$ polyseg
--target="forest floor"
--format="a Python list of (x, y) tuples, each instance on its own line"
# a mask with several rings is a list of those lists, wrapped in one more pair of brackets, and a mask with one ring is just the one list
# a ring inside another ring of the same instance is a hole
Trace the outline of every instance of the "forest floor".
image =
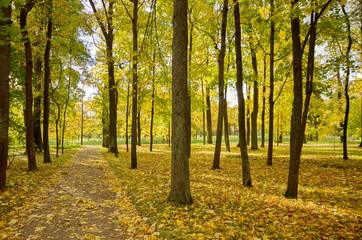
[(221, 152), (221, 170), (211, 170), (214, 146), (197, 144), (192, 145), (192, 154), (190, 160), (191, 188), (194, 204), (187, 206), (180, 206), (167, 202), (170, 183), (170, 165), (171, 149), (166, 145), (154, 145), (154, 150), (150, 153), (148, 144), (137, 148), (138, 169), (130, 169), (130, 153), (125, 151), (124, 146), (120, 146), (120, 153), (118, 158), (107, 152), (105, 148), (85, 146), (79, 149), (71, 149), (51, 164), (39, 164), (39, 172), (24, 172), (25, 160), (15, 162), (8, 172), (9, 176), (8, 188), (0, 194), (0, 239), (174, 239), (362, 239), (362, 149), (355, 146), (349, 146), (349, 160), (342, 160), (340, 146), (321, 144), (306, 144), (303, 149), (299, 182), (299, 198), (295, 200), (284, 198), (289, 162), (288, 145), (274, 146), (273, 166), (266, 166), (266, 148), (249, 151), (253, 188), (243, 187), (241, 183), (241, 168), (239, 147), (232, 146), (231, 152)]
[[(9, 221), (0, 223), (0, 239), (119, 239), (136, 238), (143, 239), (143, 237), (150, 234), (147, 226), (142, 220), (139, 214), (132, 204), (125, 192), (118, 188), (117, 184), (117, 180), (107, 165), (107, 163), (102, 157), (99, 147), (91, 146), (84, 146), (72, 157), (70, 161), (57, 172), (50, 181), (52, 183), (40, 189), (26, 201), (23, 205), (8, 213)], [(1, 224), (3, 228), (1, 232)], [(133, 227), (134, 224), (137, 228)]]

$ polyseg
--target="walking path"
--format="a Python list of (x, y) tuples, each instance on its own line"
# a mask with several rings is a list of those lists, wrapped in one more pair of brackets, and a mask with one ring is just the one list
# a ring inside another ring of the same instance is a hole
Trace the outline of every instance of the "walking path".
[(102, 159), (99, 147), (89, 146), (84, 146), (76, 153), (68, 167), (62, 170), (60, 177), (53, 185), (40, 191), (34, 197), (17, 215), (19, 220), (14, 224), (13, 228), (18, 230), (15, 235), (9, 239), (42, 239), (109, 239), (146, 238), (151, 235), (149, 229), (133, 206), (126, 194), (117, 184), (117, 180), (112, 171), (108, 167), (106, 161)]

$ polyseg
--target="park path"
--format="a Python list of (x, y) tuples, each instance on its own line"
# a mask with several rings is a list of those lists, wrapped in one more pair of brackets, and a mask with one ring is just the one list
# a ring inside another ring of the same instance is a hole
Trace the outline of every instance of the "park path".
[[(114, 184), (117, 180), (101, 155), (100, 148), (93, 146), (83, 146), (75, 155), (68, 166), (61, 170), (61, 174), (55, 183), (48, 188), (42, 190), (34, 196), (29, 206), (24, 206), (24, 212), (19, 212), (19, 218), (17, 239), (120, 239), (144, 237), (144, 233), (138, 232), (137, 227), (143, 224), (143, 229), (147, 229), (147, 227), (133, 206), (126, 193)], [(133, 222), (134, 226), (127, 226), (128, 222)]]

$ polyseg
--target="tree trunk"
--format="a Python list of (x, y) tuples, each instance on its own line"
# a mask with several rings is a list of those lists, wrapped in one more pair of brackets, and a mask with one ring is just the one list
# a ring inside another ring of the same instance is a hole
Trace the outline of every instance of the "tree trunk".
[[(310, 100), (313, 90), (314, 61), (314, 57), (316, 37), (316, 26), (318, 19), (332, 1), (333, 0), (329, 0), (317, 15), (313, 10), (311, 16), (310, 26), (308, 34), (310, 34), (307, 68), (307, 77), (305, 85), (305, 98), (303, 104), (303, 67), (302, 62), (303, 54), (303, 50), (309, 35), (305, 38), (303, 45), (301, 45), (300, 37), (300, 19), (296, 15), (291, 18), (292, 41), (293, 55), (293, 84), (294, 82), (293, 91), (294, 95), (293, 102), (293, 107), (291, 120), (290, 147), (290, 162), (288, 180), (287, 190), (285, 194), (285, 198), (297, 198), (298, 192), (298, 183), (300, 160), (302, 150), (303, 142), (305, 138), (305, 130), (307, 119)], [(292, 0), (292, 9), (298, 10), (299, 0)]]
[(265, 118), (266, 100), (266, 54), (263, 59), (263, 79), (262, 96), (262, 105), (261, 122), (261, 147), (265, 148)]
[(224, 135), (226, 151), (229, 152), (230, 152), (230, 148), (229, 131), (228, 112), (227, 109), (227, 102), (226, 98), (227, 94), (227, 87), (225, 87), (225, 91), (224, 106)]
[(204, 98), (205, 97), (204, 90), (204, 84), (203, 80), (201, 80), (201, 84), (202, 98), (202, 124), (203, 140), (203, 144), (206, 145), (206, 133), (205, 116), (205, 107), (204, 109), (205, 105)]
[(210, 92), (210, 88), (208, 82), (206, 85), (206, 116), (207, 134), (207, 142), (208, 144), (212, 144), (213, 143), (212, 138), (212, 127), (211, 110)]
[(344, 90), (346, 102), (346, 106), (344, 119), (343, 124), (343, 159), (348, 159), (347, 142), (347, 136), (348, 122), (350, 107), (350, 102), (348, 90), (349, 90), (349, 84), (350, 70), (351, 66), (350, 53), (353, 41), (351, 35), (351, 29), (349, 17), (343, 5), (341, 5), (345, 18), (347, 24), (348, 38), (348, 43), (346, 55), (346, 62), (347, 70), (345, 80), (345, 85)]
[(108, 81), (109, 103), (109, 114), (108, 143), (108, 148), (109, 152), (114, 153), (116, 157), (118, 157), (117, 136), (117, 106), (118, 100), (117, 87), (115, 83), (114, 70), (113, 45), (114, 36), (113, 17), (113, 6), (115, 2), (110, 1), (107, 10), (105, 4), (103, 6), (105, 11), (106, 19), (105, 24), (102, 20), (98, 13), (93, 0), (89, 0), (92, 9), (103, 34), (105, 40), (106, 46), (107, 63), (108, 73)]
[[(141, 130), (141, 107), (138, 101), (137, 107), (138, 105), (137, 120), (137, 145), (140, 146), (142, 145)], [(138, 100), (140, 100), (139, 94), (138, 95)], [(139, 93), (140, 93), (140, 87), (139, 89)]]
[(245, 124), (245, 105), (243, 89), (243, 69), (242, 62), (241, 41), (240, 12), (238, 0), (233, 0), (234, 6), (235, 35), (235, 43), (236, 65), (237, 78), (236, 87), (238, 99), (238, 115), (239, 137), (239, 143), (242, 161), (242, 173), (243, 185), (246, 186), (251, 187), (252, 185), (249, 160), (247, 150)]
[(104, 104), (103, 103), (102, 118), (102, 128), (103, 126), (102, 133), (102, 146), (108, 148), (109, 144), (109, 135), (108, 133), (109, 129), (108, 124), (109, 126), (108, 119), (109, 114), (110, 113), (106, 112), (106, 108)]
[(108, 79), (109, 85), (108, 83), (109, 91), (109, 141), (109, 152), (114, 153), (116, 157), (118, 157), (117, 136), (117, 101), (118, 103), (117, 94), (117, 87), (115, 83), (114, 74), (114, 70), (113, 47), (113, 35), (112, 28), (108, 30), (109, 35), (108, 35), (106, 43), (107, 47), (107, 52), (108, 74)]
[(12, 10), (11, 5), (9, 0), (9, 4), (5, 4), (0, 7), (0, 15), (2, 16), (0, 19), (0, 66), (3, 68), (0, 72), (0, 130), (1, 133), (0, 136), (0, 190), (4, 189), (6, 185), (6, 174), (8, 155), (9, 137), (8, 139), (9, 119), (9, 102), (10, 62), (10, 34), (9, 29), (12, 24), (11, 17)]
[[(292, 40), (293, 52), (293, 95), (294, 93), (291, 121), (290, 146), (290, 161), (287, 190), (285, 194), (285, 198), (297, 198), (298, 190), (298, 185), (299, 167), (304, 135), (302, 124), (303, 96), (303, 87), (302, 64), (302, 51), (300, 39), (300, 22), (299, 17), (295, 16), (291, 19)], [(298, 0), (293, 0), (292, 3), (293, 10), (296, 4), (298, 7)]]
[(221, 47), (218, 58), (218, 75), (219, 101), (218, 118), (217, 127), (216, 140), (214, 156), (213, 164), (212, 169), (220, 169), (220, 156), (222, 136), (223, 121), (224, 109), (224, 102), (225, 104), (224, 95), (224, 63), (225, 59), (226, 41), (226, 31), (227, 19), (228, 5), (228, 1), (224, 0), (223, 5), (222, 17), (221, 36)]
[(129, 131), (128, 133), (129, 127), (129, 119), (130, 111), (129, 107), (130, 108), (129, 104), (130, 92), (130, 84), (128, 81), (127, 90), (127, 94), (126, 111), (126, 141), (125, 139), (126, 147), (126, 151), (129, 152)]
[(132, 131), (131, 136), (132, 134), (131, 141), (131, 169), (136, 169), (137, 167), (137, 127), (138, 99), (138, 76), (137, 71), (138, 63), (138, 31), (137, 27), (138, 21), (138, 0), (134, 0), (133, 2), (134, 6), (133, 11), (132, 25), (133, 33), (133, 64), (132, 68), (133, 68), (132, 95)]
[(60, 115), (61, 110), (60, 108), (60, 104), (53, 99), (53, 100), (57, 107), (57, 117), (55, 121), (56, 129), (56, 158), (60, 157), (59, 156), (59, 142), (60, 144), (59, 137), (59, 125), (60, 117), (61, 113)]
[[(70, 97), (71, 84), (72, 72), (72, 59), (70, 59), (69, 70), (68, 82), (67, 97), (64, 105), (63, 120), (62, 132), (61, 141), (62, 154), (64, 154), (64, 141), (65, 135), (66, 123), (66, 119), (67, 109)], [(72, 49), (70, 44), (70, 50), (69, 54), (71, 57), (72, 53)], [(71, 45), (71, 42), (70, 43)]]
[[(45, 51), (44, 56), (44, 94), (43, 101), (44, 101), (43, 105), (44, 109), (43, 114), (43, 134), (44, 156), (44, 163), (51, 163), (50, 153), (49, 146), (49, 109), (50, 105), (49, 96), (49, 88), (51, 81), (50, 57), (51, 42), (53, 25), (52, 27), (52, 19), (51, 17), (52, 7), (50, 7), (49, 17), (47, 27), (47, 32), (46, 36), (47, 38)], [(50, 6), (52, 5), (52, 0), (49, 0)]]
[[(251, 126), (250, 121), (250, 109), (249, 104), (247, 104), (246, 109), (246, 139), (247, 145), (250, 145)], [(247, 83), (246, 85), (246, 92), (248, 103), (250, 102), (250, 87)]]
[(152, 153), (153, 143), (153, 130), (154, 118), (155, 100), (155, 65), (156, 51), (154, 51), (153, 56), (152, 76), (152, 87), (151, 104), (151, 115), (150, 132), (150, 150)]
[(34, 6), (35, 2), (34, 0), (30, 0), (20, 9), (20, 26), (24, 43), (26, 63), (25, 90), (26, 99), (25, 114), (26, 139), (26, 151), (28, 159), (28, 171), (33, 171), (37, 170), (35, 151), (34, 142), (34, 132), (33, 111), (32, 113), (33, 107), (33, 101), (32, 82), (33, 68), (32, 49), (29, 37), (28, 38), (27, 23), (27, 18), (28, 14)]
[(184, 129), (188, 129), (189, 121), (188, 114), (190, 114), (189, 99), (187, 77), (188, 77), (187, 70), (188, 66), (187, 61), (187, 45), (188, 40), (187, 27), (187, 20), (188, 0), (174, 0), (173, 27), (172, 60), (172, 143), (172, 152), (171, 175), (171, 189), (169, 197), (169, 201), (181, 204), (192, 204), (193, 201), (191, 195), (190, 189), (189, 170), (188, 143), (189, 143), (188, 134)]
[(34, 107), (34, 131), (35, 149), (39, 151), (40, 152), (42, 152), (43, 148), (43, 144), (41, 132), (41, 103), (42, 99), (41, 95), (42, 89), (41, 85), (42, 79), (42, 60), (40, 56), (36, 56), (35, 59), (34, 76), (35, 74), (35, 83), (34, 88), (35, 88)]
[(82, 95), (81, 110), (81, 145), (83, 145), (83, 141), (84, 129), (84, 102), (83, 97)]
[(252, 64), (254, 72), (254, 76), (255, 78), (253, 84), (253, 110), (251, 114), (251, 150), (258, 150), (258, 142), (257, 129), (258, 109), (259, 99), (258, 78), (258, 74), (257, 61), (255, 49), (252, 46), (251, 48)]
[(274, 51), (275, 29), (275, 23), (273, 19), (274, 13), (274, 0), (270, 0), (271, 6), (271, 16), (270, 37), (270, 80), (269, 107), (269, 120), (268, 141), (268, 148), (267, 165), (271, 166), (272, 165), (273, 153), (273, 143), (274, 121)]

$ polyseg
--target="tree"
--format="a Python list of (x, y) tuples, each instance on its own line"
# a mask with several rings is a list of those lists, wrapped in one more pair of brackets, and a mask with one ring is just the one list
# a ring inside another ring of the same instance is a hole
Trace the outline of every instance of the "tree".
[(213, 164), (212, 169), (220, 169), (220, 159), (221, 143), (222, 137), (223, 119), (224, 111), (225, 113), (224, 107), (225, 103), (224, 98), (224, 66), (226, 46), (226, 28), (227, 22), (228, 4), (228, 0), (224, 0), (223, 5), (222, 17), (221, 34), (221, 45), (219, 54), (218, 59), (218, 77), (219, 99), (218, 118), (217, 125), (216, 140), (214, 156)]
[(349, 17), (343, 5), (341, 5), (342, 10), (345, 17), (346, 25), (347, 23), (348, 44), (346, 52), (346, 69), (345, 84), (344, 91), (346, 102), (346, 106), (344, 119), (343, 124), (343, 159), (348, 159), (347, 144), (347, 136), (348, 122), (350, 107), (350, 103), (349, 94), (348, 89), (349, 91), (349, 82), (351, 67), (351, 63), (350, 54), (353, 41), (352, 38), (351, 33), (351, 29)]
[(52, 0), (49, 0), (47, 5), (48, 11), (48, 19), (46, 35), (46, 45), (44, 55), (44, 90), (43, 103), (44, 107), (43, 116), (43, 134), (44, 156), (44, 163), (51, 163), (50, 153), (49, 146), (49, 107), (50, 103), (49, 98), (49, 88), (51, 81), (50, 55), (53, 24), (51, 15), (52, 11)]
[(236, 64), (236, 70), (237, 78), (236, 87), (238, 99), (238, 115), (239, 137), (239, 143), (242, 161), (242, 173), (243, 185), (250, 187), (252, 186), (250, 169), (250, 165), (247, 150), (246, 138), (245, 113), (245, 105), (243, 89), (243, 67), (242, 63), (241, 40), (241, 30), (239, 2), (236, 0), (234, 0), (234, 10), (235, 32), (235, 42)]
[(187, 23), (188, 0), (174, 0), (173, 27), (172, 56), (172, 151), (171, 174), (171, 189), (169, 197), (169, 201), (181, 204), (192, 204), (193, 202), (190, 190), (188, 144), (189, 142), (188, 135), (184, 129), (188, 129), (188, 124), (190, 124), (188, 116), (190, 108), (187, 79), (188, 76), (187, 71), (188, 66), (187, 59), (188, 34)]
[[(293, 106), (291, 122), (290, 141), (290, 162), (289, 169), (287, 190), (285, 194), (285, 198), (297, 198), (298, 192), (298, 183), (300, 160), (304, 138), (310, 100), (313, 90), (314, 50), (315, 52), (316, 33), (317, 35), (316, 27), (318, 20), (332, 0), (328, 0), (328, 2), (323, 5), (319, 13), (315, 13), (314, 7), (312, 11), (309, 30), (303, 44), (301, 44), (300, 14), (299, 10), (299, 0), (292, 0), (292, 15), (291, 21), (293, 60)], [(303, 96), (303, 51), (308, 39), (309, 36), (309, 45), (308, 58), (305, 88), (305, 99)]]
[(253, 110), (251, 114), (251, 149), (254, 150), (258, 150), (257, 126), (258, 112), (259, 97), (258, 80), (258, 71), (257, 62), (256, 51), (253, 47), (252, 45), (250, 46), (251, 50), (252, 66), (254, 71), (253, 92)]
[(10, 62), (10, 29), (9, 29), (12, 25), (11, 16), (12, 12), (11, 5), (11, 0), (7, 1), (4, 1), (0, 7), (0, 65), (2, 69), (0, 72), (0, 96), (1, 94), (0, 103), (0, 166), (0, 190), (4, 189), (6, 185), (6, 173), (8, 156), (9, 136), (9, 102)]
[(28, 159), (28, 171), (33, 171), (37, 170), (34, 141), (34, 135), (33, 110), (33, 96), (32, 87), (33, 67), (33, 63), (32, 48), (27, 28), (27, 18), (28, 14), (34, 6), (35, 2), (34, 0), (28, 0), (25, 4), (20, 11), (20, 27), (24, 43), (25, 55), (25, 66), (26, 71), (25, 80), (25, 94), (26, 98), (25, 115), (26, 139), (26, 151)]
[[(137, 169), (137, 126), (140, 125), (140, 121), (137, 125), (138, 107), (138, 72), (137, 74), (138, 66), (138, 10), (138, 0), (133, 0), (133, 17), (131, 17), (132, 21), (133, 44), (132, 73), (133, 78), (132, 83), (132, 119), (131, 142), (131, 169)], [(139, 144), (141, 144), (140, 139), (139, 140)]]
[(274, 114), (274, 51), (275, 29), (275, 22), (273, 18), (274, 16), (274, 0), (270, 0), (271, 12), (270, 34), (270, 66), (269, 64), (270, 72), (270, 82), (269, 103), (269, 119), (268, 140), (268, 150), (267, 161), (267, 165), (272, 165), (273, 153), (273, 146)]
[(109, 152), (114, 153), (116, 157), (118, 156), (117, 137), (117, 87), (115, 83), (114, 70), (113, 45), (114, 35), (113, 17), (114, 5), (115, 1), (111, 0), (108, 3), (108, 9), (104, 1), (102, 1), (104, 10), (105, 18), (104, 22), (98, 12), (93, 0), (89, 0), (89, 2), (95, 15), (98, 24), (101, 29), (106, 45), (106, 54), (108, 74), (108, 82), (109, 104), (109, 129), (108, 148)]

